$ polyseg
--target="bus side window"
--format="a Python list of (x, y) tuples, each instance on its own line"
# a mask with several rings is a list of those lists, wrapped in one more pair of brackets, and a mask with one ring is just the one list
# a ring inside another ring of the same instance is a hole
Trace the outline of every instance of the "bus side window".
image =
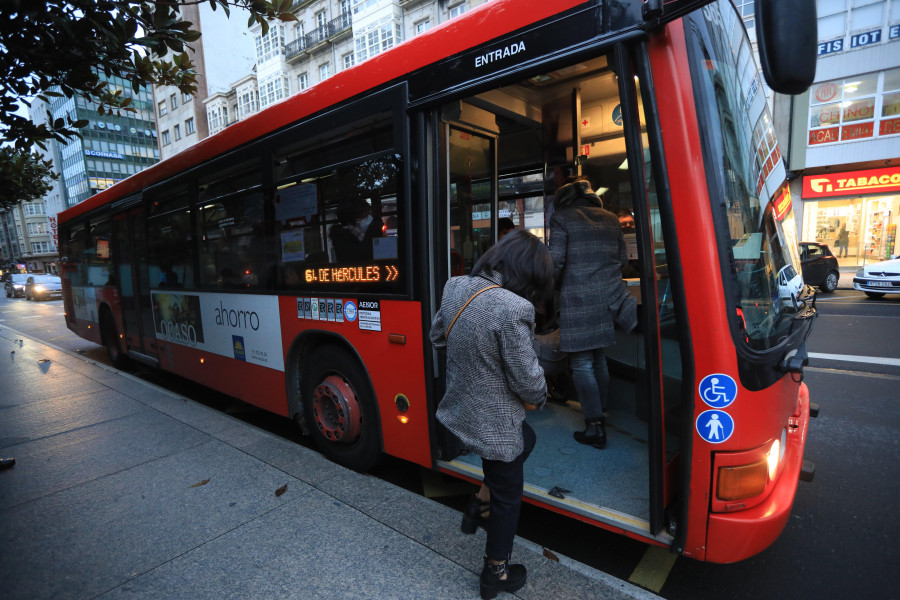
[(261, 172), (258, 159), (252, 159), (238, 165), (230, 164), (220, 166), (219, 170), (200, 181), (196, 224), (199, 243), (199, 285), (204, 288), (225, 289), (259, 289), (267, 287), (269, 274), (265, 266), (265, 248), (263, 196), (261, 189)]
[(168, 288), (195, 287), (193, 268), (193, 239), (190, 227), (189, 196), (185, 193), (160, 197), (151, 204), (151, 214), (147, 224), (148, 262), (151, 287)]

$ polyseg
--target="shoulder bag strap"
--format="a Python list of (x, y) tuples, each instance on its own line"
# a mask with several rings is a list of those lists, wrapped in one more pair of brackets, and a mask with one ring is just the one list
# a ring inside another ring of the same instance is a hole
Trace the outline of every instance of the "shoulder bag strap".
[(477, 292), (470, 297), (467, 301), (460, 309), (455, 316), (448, 327), (445, 334), (445, 338), (449, 336), (450, 331), (458, 318), (463, 311), (469, 304), (473, 300), (480, 294), (490, 289), (501, 287), (497, 284), (493, 284), (482, 289)]

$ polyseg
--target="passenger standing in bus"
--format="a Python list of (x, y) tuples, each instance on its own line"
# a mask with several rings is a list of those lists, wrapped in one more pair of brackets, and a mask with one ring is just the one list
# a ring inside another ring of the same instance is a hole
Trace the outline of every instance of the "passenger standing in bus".
[(568, 353), (574, 383), (586, 425), (584, 431), (576, 431), (573, 436), (577, 442), (603, 449), (607, 441), (603, 408), (607, 403), (609, 379), (605, 348), (615, 343), (615, 325), (618, 319), (629, 331), (636, 326), (636, 306), (622, 278), (622, 271), (628, 262), (623, 232), (616, 215), (604, 209), (600, 197), (591, 189), (589, 181), (576, 179), (558, 189), (554, 198), (554, 213), (550, 221), (550, 246), (556, 280), (560, 288), (560, 349)]
[(525, 584), (528, 570), (522, 565), (509, 563), (518, 522), (524, 483), (523, 466), (536, 441), (534, 431), (525, 421), (525, 409), (543, 406), (547, 395), (546, 381), (532, 345), (536, 309), (553, 290), (553, 264), (547, 247), (533, 234), (518, 229), (511, 232), (487, 251), (475, 264), (470, 274), (451, 278), (445, 286), (440, 307), (433, 321), (430, 338), (434, 345), (447, 351), (446, 391), (436, 411), (436, 418), (461, 441), (463, 446), (481, 456), (485, 482), (466, 510), (461, 530), (473, 534), (478, 520), (485, 524), (487, 538), (480, 588), (482, 598), (494, 598), (499, 591), (515, 592)]

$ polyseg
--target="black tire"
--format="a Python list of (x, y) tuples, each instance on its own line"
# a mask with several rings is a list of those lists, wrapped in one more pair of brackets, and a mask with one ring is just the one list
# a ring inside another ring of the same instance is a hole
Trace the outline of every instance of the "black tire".
[(872, 292), (866, 291), (865, 294), (870, 298), (877, 299), (881, 298), (886, 295), (884, 294), (886, 293)]
[(830, 293), (834, 292), (837, 287), (839, 280), (839, 274), (834, 271), (828, 273), (823, 284), (820, 286), (820, 290), (825, 293)]
[(369, 379), (359, 362), (345, 350), (335, 346), (325, 346), (314, 350), (302, 368), (302, 397), (305, 422), (316, 445), (325, 456), (334, 462), (360, 472), (368, 471), (378, 463), (382, 456), (379, 420), (374, 395)]
[(102, 311), (100, 327), (103, 345), (112, 364), (116, 368), (121, 369), (125, 369), (129, 367), (131, 362), (127, 355), (122, 352), (119, 342), (119, 334), (112, 315), (108, 309)]

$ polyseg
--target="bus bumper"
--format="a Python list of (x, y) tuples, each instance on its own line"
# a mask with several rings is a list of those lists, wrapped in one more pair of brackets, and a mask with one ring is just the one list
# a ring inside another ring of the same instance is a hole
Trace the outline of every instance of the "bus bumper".
[(815, 467), (808, 461), (804, 461), (803, 457), (810, 416), (809, 389), (801, 382), (798, 401), (799, 415), (790, 418), (782, 473), (767, 499), (752, 508), (732, 513), (715, 513), (710, 515), (707, 536), (707, 550), (705, 560), (716, 563), (730, 563), (745, 559), (760, 552), (773, 543), (783, 530), (789, 517), (799, 480), (808, 477)]

